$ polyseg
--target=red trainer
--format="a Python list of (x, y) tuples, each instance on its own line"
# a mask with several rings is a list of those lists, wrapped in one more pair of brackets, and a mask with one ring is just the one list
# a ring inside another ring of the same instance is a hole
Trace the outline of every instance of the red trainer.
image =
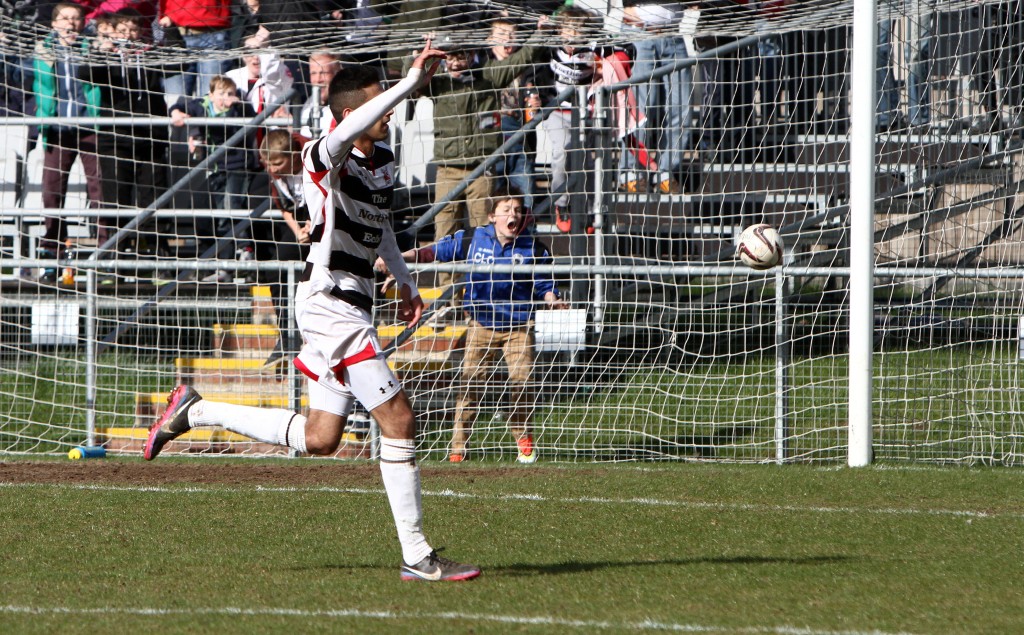
[(564, 233), (570, 233), (572, 228), (572, 221), (568, 209), (557, 206), (556, 205), (554, 209), (555, 223), (557, 228)]
[(533, 443), (532, 435), (529, 434), (517, 440), (517, 443), (519, 451), (517, 459), (517, 462), (522, 463), (534, 463), (537, 459), (537, 453)]
[(167, 408), (159, 419), (150, 429), (144, 449), (144, 460), (150, 460), (155, 459), (165, 444), (187, 432), (191, 427), (188, 421), (188, 409), (195, 403), (201, 400), (200, 394), (189, 386), (179, 385), (169, 395)]

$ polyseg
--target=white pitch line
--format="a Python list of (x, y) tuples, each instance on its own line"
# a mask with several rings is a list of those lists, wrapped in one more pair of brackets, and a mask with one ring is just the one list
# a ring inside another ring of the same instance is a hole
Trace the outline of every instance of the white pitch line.
[(734, 633), (796, 635), (910, 635), (906, 633), (892, 633), (881, 631), (844, 631), (820, 630), (789, 626), (742, 627), (738, 628), (697, 624), (684, 624), (651, 620), (636, 622), (617, 622), (593, 620), (577, 620), (545, 616), (525, 616), (448, 612), (434, 613), (381, 611), (354, 609), (324, 610), (309, 610), (286, 608), (247, 608), (233, 607), (181, 609), (146, 607), (107, 607), (85, 608), (0, 605), (0, 613), (32, 615), (85, 615), (198, 616), (207, 615), (311, 618), (405, 620), (461, 620), (480, 622), (568, 627), (580, 629), (687, 632), (694, 633)]
[[(493, 495), (462, 492), (447, 489), (438, 491), (424, 490), (422, 495), (443, 498), (507, 501), (547, 502), (561, 504), (589, 504), (643, 506), (726, 511), (817, 513), (830, 514), (925, 515), (986, 519), (999, 518), (1024, 519), (1024, 513), (945, 509), (837, 507), (821, 506), (772, 505), (747, 503), (726, 503), (649, 498), (643, 497), (621, 498), (593, 497), (557, 497), (538, 494), (509, 494)], [(345, 488), (325, 486), (307, 487), (274, 487), (256, 486), (252, 489), (200, 487), (130, 486), (54, 483), (22, 483), (0, 482), (0, 488), (50, 488), (75, 490), (178, 494), (184, 493), (191, 494), (213, 493), (218, 494), (242, 494), (252, 491), (263, 493), (326, 493), (368, 495), (385, 495), (384, 489), (364, 488)]]

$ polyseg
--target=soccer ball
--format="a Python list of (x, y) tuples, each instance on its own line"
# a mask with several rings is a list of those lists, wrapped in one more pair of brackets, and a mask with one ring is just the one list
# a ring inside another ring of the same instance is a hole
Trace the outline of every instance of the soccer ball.
[(778, 265), (782, 260), (784, 245), (782, 240), (776, 229), (764, 223), (750, 226), (743, 230), (738, 239), (737, 243), (736, 252), (743, 263), (756, 270), (766, 270)]

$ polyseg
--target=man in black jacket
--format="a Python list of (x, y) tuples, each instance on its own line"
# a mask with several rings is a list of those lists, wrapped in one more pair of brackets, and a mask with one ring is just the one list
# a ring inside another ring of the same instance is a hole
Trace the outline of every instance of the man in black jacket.
[[(97, 54), (92, 63), (79, 67), (79, 78), (100, 88), (101, 114), (119, 118), (138, 118), (141, 125), (102, 126), (98, 129), (97, 142), (100, 165), (103, 203), (109, 207), (148, 207), (167, 186), (168, 134), (166, 125), (153, 126), (142, 120), (165, 115), (166, 109), (162, 86), (164, 72), (146, 57), (152, 47), (141, 38), (145, 27), (141, 13), (126, 7), (112, 16), (115, 33), (113, 40), (97, 39)], [(100, 216), (97, 228), (97, 239), (101, 245), (116, 231), (117, 218)]]

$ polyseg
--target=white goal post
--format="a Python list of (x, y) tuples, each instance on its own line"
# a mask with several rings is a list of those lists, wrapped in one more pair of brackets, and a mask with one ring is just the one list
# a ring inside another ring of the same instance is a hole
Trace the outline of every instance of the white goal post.
[[(111, 453), (136, 453), (171, 388), (185, 381), (212, 398), (263, 407), (307, 408), (304, 379), (289, 362), (299, 345), (291, 297), (304, 268), (291, 219), (294, 182), (272, 183), (259, 158), (258, 144), (318, 136), (332, 125), (315, 86), (336, 63), (369, 65), (393, 82), (427, 30), (473, 70), (461, 77), (442, 67), (433, 85), (395, 108), (387, 140), (395, 151), (394, 229), (403, 248), (433, 243), (436, 215), (484, 187), (525, 187), (535, 235), (553, 257), (541, 265), (411, 264), (430, 315), (411, 333), (398, 323), (395, 297), (380, 294), (373, 309), (381, 340), (419, 415), (419, 448), (424, 459), (446, 459), (460, 395), (480, 396), (467, 459), (502, 463), (518, 455), (509, 425), (523, 413), (510, 403), (518, 389), (501, 355), (468, 385), (463, 372), (468, 324), (458, 298), (471, 274), (512, 275), (523, 281), (551, 276), (571, 309), (536, 315), (527, 414), (543, 461), (643, 461), (816, 462), (860, 466), (876, 461), (1016, 465), (1022, 463), (1021, 324), (1024, 313), (1024, 16), (1020, 0), (830, 0), (708, 3), (698, 12), (675, 3), (590, 0), (550, 16), (558, 2), (448, 2), (432, 11), (401, 13), (401, 2), (330, 17), (303, 15), (262, 49), (245, 48), (242, 24), (224, 51), (199, 51), (152, 25), (152, 17), (121, 14), (92, 21), (74, 42), (53, 50), (50, 19), (21, 9), (0, 18), (0, 454), (61, 454), (81, 444), (105, 444)], [(757, 222), (777, 227), (786, 246), (782, 265), (768, 271), (750, 270), (735, 257), (735, 237)], [(218, 429), (184, 436), (168, 452), (261, 456), (284, 452)], [(372, 458), (375, 428), (365, 412), (356, 412), (337, 456)], [(251, 107), (218, 112), (198, 86), (226, 73)], [(142, 20), (141, 41), (104, 40), (101, 30), (120, 20)], [(49, 80), (73, 69), (78, 109)], [(197, 108), (183, 126), (170, 111)]]
[(852, 467), (863, 467), (872, 461), (872, 381), (874, 314), (874, 289), (875, 163), (875, 139), (876, 101), (858, 96), (877, 94), (876, 65), (870, 52), (878, 45), (877, 13), (874, 0), (856, 0), (854, 4), (853, 51), (851, 66), (850, 145), (850, 273), (849, 396), (849, 444), (847, 462)]

